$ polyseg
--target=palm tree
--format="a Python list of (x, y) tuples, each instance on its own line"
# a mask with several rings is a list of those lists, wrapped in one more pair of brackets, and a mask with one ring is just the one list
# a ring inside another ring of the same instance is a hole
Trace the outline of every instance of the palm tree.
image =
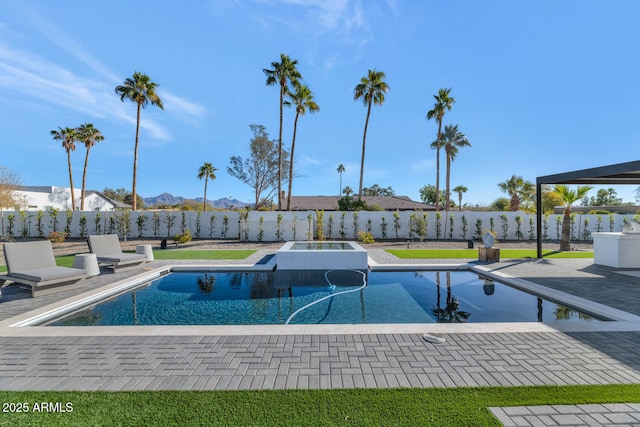
[(292, 104), (295, 105), (296, 113), (294, 124), (293, 136), (291, 149), (289, 167), (289, 174), (287, 200), (287, 210), (291, 210), (291, 199), (293, 175), (294, 154), (297, 128), (297, 124), (299, 116), (304, 115), (308, 109), (311, 114), (321, 110), (313, 99), (313, 95), (310, 89), (305, 85), (298, 83), (294, 85), (296, 90), (295, 93), (289, 95)]
[(339, 194), (342, 194), (342, 175), (346, 170), (344, 165), (342, 164), (340, 164), (337, 169), (338, 174), (339, 172), (340, 178), (340, 189)]
[(209, 179), (213, 180), (216, 179), (215, 172), (217, 168), (213, 167), (211, 163), (207, 163), (205, 162), (199, 169), (197, 177), (200, 179), (205, 179), (204, 193), (203, 210), (206, 211), (207, 204), (207, 200), (206, 196), (207, 192), (207, 183)]
[(70, 182), (71, 199), (72, 205), (72, 210), (75, 211), (75, 200), (73, 180), (72, 171), (72, 165), (70, 153), (75, 150), (75, 142), (78, 138), (77, 134), (76, 129), (67, 127), (63, 129), (59, 126), (58, 130), (53, 130), (49, 132), (53, 137), (54, 140), (62, 141), (62, 145), (64, 149), (65, 148), (67, 155), (69, 176)]
[(553, 191), (561, 197), (565, 204), (564, 215), (562, 225), (562, 232), (560, 246), (560, 251), (571, 251), (570, 240), (570, 225), (571, 205), (575, 202), (583, 198), (593, 187), (588, 185), (581, 186), (577, 186), (577, 190), (575, 191), (571, 189), (566, 185), (562, 184), (556, 184)]
[(457, 210), (461, 211), (462, 203), (462, 194), (468, 191), (468, 188), (462, 185), (458, 185), (452, 189), (453, 192), (457, 192), (458, 196), (459, 204), (459, 209)]
[(84, 142), (86, 148), (86, 152), (83, 173), (81, 195), (81, 205), (80, 210), (84, 210), (86, 179), (87, 168), (90, 149), (98, 142), (103, 141), (104, 137), (101, 133), (101, 131), (94, 127), (94, 125), (90, 123), (85, 123), (76, 129), (78, 136), (78, 140)]
[(115, 91), (120, 97), (122, 103), (126, 99), (136, 103), (137, 107), (137, 114), (133, 171), (132, 194), (132, 209), (136, 211), (137, 207), (136, 186), (137, 168), (138, 148), (139, 140), (140, 118), (141, 109), (145, 107), (150, 103), (164, 110), (162, 101), (156, 92), (157, 84), (151, 80), (148, 75), (138, 72), (134, 72), (133, 77), (125, 80), (123, 85), (116, 86)]
[(282, 189), (282, 140), (283, 114), (284, 96), (290, 93), (287, 83), (290, 82), (294, 84), (301, 80), (302, 76), (296, 68), (297, 60), (292, 60), (286, 55), (281, 53), (281, 63), (273, 61), (271, 65), (274, 69), (262, 69), (267, 77), (266, 85), (270, 86), (275, 85), (280, 85), (280, 106), (279, 127), (278, 150), (278, 210), (282, 209), (281, 191)]
[[(436, 101), (432, 110), (429, 110), (426, 117), (428, 120), (435, 119), (438, 124), (438, 131), (436, 141), (441, 141), (442, 130), (442, 121), (445, 114), (446, 110), (451, 110), (452, 106), (455, 102), (454, 98), (449, 96), (452, 88), (447, 89), (441, 88), (437, 95), (433, 95)], [(439, 177), (440, 169), (440, 159), (439, 155), (441, 147), (436, 143), (435, 148), (433, 143), (430, 145), (436, 149), (436, 199), (435, 201), (436, 211), (439, 211), (440, 207), (439, 197), (440, 193)]]
[(511, 178), (498, 184), (499, 188), (510, 196), (510, 211), (515, 211), (519, 210), (522, 201), (530, 199), (534, 189), (534, 185), (530, 181), (524, 180), (522, 176), (513, 175)]
[(363, 177), (365, 153), (367, 131), (371, 108), (372, 104), (379, 105), (383, 105), (385, 98), (385, 94), (389, 89), (388, 83), (384, 82), (385, 74), (384, 72), (369, 69), (367, 76), (361, 78), (360, 82), (354, 89), (354, 101), (362, 98), (365, 106), (367, 106), (367, 112), (363, 135), (360, 175), (358, 197), (361, 199), (363, 183)]
[(344, 193), (348, 198), (354, 192), (352, 188), (350, 186), (346, 186), (342, 191), (342, 193)]
[(444, 133), (442, 134), (446, 156), (446, 182), (445, 199), (446, 199), (445, 208), (446, 212), (450, 210), (450, 174), (451, 162), (456, 156), (459, 150), (459, 148), (471, 146), (465, 134), (458, 130), (458, 125), (446, 125), (445, 128)]

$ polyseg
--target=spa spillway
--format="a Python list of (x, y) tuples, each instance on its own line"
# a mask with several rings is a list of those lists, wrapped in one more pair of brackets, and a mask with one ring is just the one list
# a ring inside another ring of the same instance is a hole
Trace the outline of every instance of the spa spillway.
[(347, 269), (368, 270), (368, 258), (367, 251), (357, 243), (349, 241), (342, 241), (338, 242), (331, 241), (321, 242), (286, 242), (277, 252), (277, 270), (318, 270)]

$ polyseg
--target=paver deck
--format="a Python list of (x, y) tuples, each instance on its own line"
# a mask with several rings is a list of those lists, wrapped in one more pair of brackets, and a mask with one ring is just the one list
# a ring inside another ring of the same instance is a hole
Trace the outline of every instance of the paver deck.
[[(429, 387), (601, 384), (640, 384), (640, 323), (617, 328), (614, 321), (610, 325), (587, 331), (563, 331), (548, 327), (529, 331), (507, 323), (501, 331), (484, 331), (471, 325), (449, 325), (440, 329), (401, 325), (387, 327), (383, 332), (345, 333), (339, 327), (327, 333), (305, 333), (298, 329), (293, 333), (254, 333), (250, 329), (234, 335), (206, 332), (202, 334), (165, 332), (159, 327), (152, 332), (93, 337), (80, 331), (78, 336), (62, 336), (43, 333), (39, 337), (0, 328), (0, 390), (198, 390)], [(635, 314), (640, 316), (640, 278), (620, 273), (615, 269), (594, 265), (592, 259), (545, 259), (541, 260), (510, 260), (490, 265), (491, 269)], [(628, 425), (640, 425), (638, 404), (621, 406), (609, 405), (549, 408), (492, 408), (495, 415), (506, 425), (566, 425), (582, 425), (593, 420), (605, 420), (612, 425), (624, 421)], [(28, 292), (11, 286), (4, 289), (0, 305), (0, 321), (82, 292), (73, 290), (31, 299)], [(400, 260), (381, 250), (372, 249), (369, 256), (379, 264), (418, 264), (425, 260)], [(109, 282), (134, 275), (136, 271), (102, 275), (88, 280), (87, 288), (97, 288)], [(242, 261), (206, 261), (207, 265), (256, 263), (270, 251), (263, 250)], [(422, 332), (436, 333), (445, 342), (434, 343), (424, 339)], [(428, 260), (437, 264), (457, 263), (461, 260)], [(154, 266), (182, 263), (178, 261), (155, 261)]]

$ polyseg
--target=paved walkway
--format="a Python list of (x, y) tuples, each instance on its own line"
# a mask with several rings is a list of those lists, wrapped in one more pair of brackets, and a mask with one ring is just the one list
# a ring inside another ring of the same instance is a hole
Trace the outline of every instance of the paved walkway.
[[(398, 325), (356, 333), (346, 332), (340, 327), (325, 327), (322, 333), (293, 329), (294, 333), (283, 333), (281, 328), (270, 334), (247, 328), (235, 334), (221, 334), (214, 328), (202, 328), (194, 335), (194, 327), (180, 329), (159, 327), (109, 336), (90, 336), (81, 331), (75, 336), (61, 335), (48, 328), (24, 328), (25, 332), (0, 327), (0, 390), (201, 390), (430, 387), (602, 384), (640, 384), (640, 323), (604, 322), (597, 328), (580, 331), (564, 331), (549, 325), (504, 324), (501, 330), (488, 331), (479, 325)], [(506, 261), (490, 265), (492, 270), (531, 281), (640, 316), (640, 279), (607, 267), (593, 266), (593, 259), (545, 260)], [(490, 408), (500, 421), (506, 425), (578, 425), (640, 425), (640, 409), (637, 405), (588, 405), (550, 407)], [(0, 305), (0, 321), (83, 292), (74, 290), (33, 299), (28, 292), (11, 285), (4, 289)], [(379, 264), (415, 264), (421, 260), (400, 260), (379, 249), (372, 249), (369, 255)], [(87, 289), (93, 289), (137, 273), (102, 274), (88, 281)], [(224, 264), (255, 263), (273, 250), (260, 250), (247, 260), (228, 262)], [(433, 263), (453, 264), (461, 260), (437, 260)], [(156, 260), (154, 267), (168, 263)], [(219, 261), (206, 261), (210, 265), (219, 265)]]

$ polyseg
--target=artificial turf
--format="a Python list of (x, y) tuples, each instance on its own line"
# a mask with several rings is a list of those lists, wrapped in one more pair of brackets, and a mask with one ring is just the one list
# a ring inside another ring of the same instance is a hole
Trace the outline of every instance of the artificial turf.
[[(378, 426), (383, 425), (406, 426), (499, 426), (500, 424), (487, 408), (494, 406), (625, 403), (640, 402), (640, 385), (615, 385), (593, 386), (568, 386), (445, 388), (365, 389), (229, 391), (152, 391), (116, 392), (0, 392), (0, 401), (7, 403), (21, 403), (30, 409), (26, 412), (7, 411), (0, 412), (0, 425), (25, 426), (157, 426), (207, 425), (212, 426)], [(46, 405), (47, 411), (42, 411), (42, 402), (52, 402)], [(58, 412), (62, 407), (67, 412)]]
[[(412, 259), (478, 259), (478, 249), (389, 249), (387, 252), (399, 258)], [(512, 259), (537, 258), (537, 251), (533, 249), (500, 249), (500, 255), (501, 259)], [(593, 251), (578, 251), (564, 252), (548, 250), (543, 250), (543, 258), (593, 258)]]

